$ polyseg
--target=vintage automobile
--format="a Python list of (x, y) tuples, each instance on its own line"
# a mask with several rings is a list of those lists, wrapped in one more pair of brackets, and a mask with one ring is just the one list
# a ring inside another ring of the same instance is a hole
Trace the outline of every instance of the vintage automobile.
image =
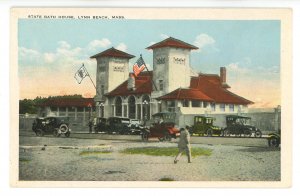
[(107, 119), (105, 118), (97, 117), (99, 118), (95, 118), (94, 121), (94, 129), (95, 133), (103, 132), (107, 132)]
[(269, 147), (279, 147), (279, 146), (281, 143), (281, 136), (280, 129), (278, 133), (276, 133), (276, 132), (268, 134), (267, 138)]
[(112, 134), (128, 134), (130, 133), (130, 129), (129, 124), (130, 126), (130, 120), (129, 118), (115, 117), (109, 117), (107, 120), (107, 129), (106, 127), (107, 133)]
[(175, 126), (175, 119), (176, 115), (175, 113), (167, 112), (161, 112), (153, 115), (152, 116), (152, 120), (148, 121), (142, 131), (141, 137), (143, 141), (148, 141), (149, 138), (157, 138), (161, 141), (171, 141), (172, 138), (175, 138), (180, 135), (179, 128)]
[(69, 137), (71, 132), (71, 129), (69, 129), (69, 121), (68, 117), (46, 117), (44, 118), (36, 118), (33, 123), (32, 128), (32, 129), (38, 137), (39, 136), (43, 136), (46, 134), (52, 134), (57, 137), (61, 136), (62, 134), (66, 136), (67, 137)]
[(229, 136), (233, 135), (241, 137), (242, 135), (245, 137), (251, 137), (253, 134), (254, 136), (255, 137), (260, 137), (262, 136), (262, 132), (257, 128), (253, 126), (250, 125), (251, 118), (249, 117), (242, 116), (236, 115), (230, 115), (226, 116), (226, 127), (224, 130), (224, 136)]
[(215, 126), (213, 125), (213, 121), (216, 119), (212, 117), (199, 116), (195, 116), (194, 119), (194, 124), (190, 129), (191, 136), (192, 134), (196, 134), (204, 136), (204, 135), (210, 137), (214, 135), (221, 136), (223, 136), (223, 131), (221, 127)]

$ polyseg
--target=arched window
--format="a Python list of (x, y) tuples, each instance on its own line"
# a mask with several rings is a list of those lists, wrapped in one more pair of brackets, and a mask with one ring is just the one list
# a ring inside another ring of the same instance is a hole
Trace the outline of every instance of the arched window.
[(129, 111), (128, 109), (129, 114), (129, 118), (134, 119), (136, 118), (136, 101), (134, 96), (130, 96), (128, 99), (128, 105)]
[(121, 97), (117, 97), (115, 101), (115, 109), (116, 107), (115, 112), (115, 116), (122, 116), (122, 101)]

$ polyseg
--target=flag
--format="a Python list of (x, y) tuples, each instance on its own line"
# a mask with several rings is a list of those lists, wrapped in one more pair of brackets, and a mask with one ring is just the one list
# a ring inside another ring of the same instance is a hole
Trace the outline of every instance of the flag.
[(82, 81), (88, 74), (84, 66), (84, 64), (75, 74), (74, 78), (76, 79), (79, 84), (82, 82)]
[(138, 76), (140, 72), (142, 72), (145, 68), (146, 66), (144, 61), (142, 57), (140, 57), (134, 65), (133, 67), (133, 71), (135, 76)]

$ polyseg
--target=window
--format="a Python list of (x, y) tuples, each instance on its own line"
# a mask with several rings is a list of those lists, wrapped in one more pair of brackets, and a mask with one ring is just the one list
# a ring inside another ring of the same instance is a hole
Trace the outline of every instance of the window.
[(183, 100), (182, 103), (182, 107), (189, 107), (189, 100)]
[(210, 106), (211, 104), (211, 110), (214, 111), (215, 111), (215, 103), (211, 103)]
[(202, 107), (202, 106), (201, 102), (202, 103), (201, 101), (193, 100), (192, 101), (192, 107)]
[(175, 101), (167, 101), (167, 108), (169, 112), (175, 112)]
[(203, 106), (205, 109), (208, 105), (208, 103), (207, 102), (203, 102)]
[(159, 80), (159, 90), (162, 91), (164, 89), (163, 80)]
[(233, 113), (234, 109), (234, 104), (229, 104), (229, 111), (232, 111)]
[(225, 111), (225, 104), (220, 104), (220, 111)]
[(123, 108), (124, 113), (124, 117), (127, 117), (127, 105), (125, 105), (123, 106), (124, 110)]

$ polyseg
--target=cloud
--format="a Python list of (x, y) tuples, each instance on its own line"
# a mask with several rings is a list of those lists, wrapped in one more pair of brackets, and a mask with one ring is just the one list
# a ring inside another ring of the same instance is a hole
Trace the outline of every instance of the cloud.
[(198, 48), (197, 52), (201, 52), (203, 48), (207, 46), (211, 46), (215, 44), (215, 42), (214, 38), (206, 34), (199, 34), (196, 38), (194, 42), (194, 45), (198, 47), (199, 49)]
[(171, 36), (169, 36), (165, 34), (160, 34), (160, 36), (162, 39), (166, 39), (170, 37)]
[(280, 85), (280, 77), (279, 66), (256, 66), (252, 64), (250, 58), (246, 58), (241, 61), (233, 63), (226, 65), (227, 71), (227, 82), (231, 87), (230, 91), (231, 91), (241, 96), (254, 102), (254, 104), (248, 107), (255, 108), (261, 108), (266, 107), (270, 108), (275, 107), (281, 103), (280, 98), (281, 94)]
[(89, 43), (87, 47), (90, 50), (95, 50), (99, 48), (106, 48), (111, 45), (111, 41), (109, 39), (105, 38), (104, 38), (100, 40), (94, 40)]
[(21, 98), (33, 98), (37, 96), (60, 95), (63, 91), (67, 94), (74, 94), (74, 93), (87, 95), (90, 93), (95, 93), (93, 86), (89, 80), (85, 80), (81, 85), (77, 84), (74, 78), (74, 74), (80, 67), (83, 62), (92, 78), (96, 78), (96, 73), (95, 60), (87, 58), (88, 51), (86, 50), (87, 46), (83, 48), (77, 47), (73, 47), (65, 41), (61, 41), (57, 43), (57, 48), (52, 52), (44, 52), (44, 53), (31, 49), (23, 47), (19, 47), (19, 66), (20, 88), (20, 94)]
[(127, 51), (127, 47), (125, 43), (121, 43), (115, 48), (122, 51)]
[(65, 41), (59, 41), (58, 44), (59, 44), (59, 48), (66, 49), (70, 49), (71, 48), (70, 44), (69, 44)]

